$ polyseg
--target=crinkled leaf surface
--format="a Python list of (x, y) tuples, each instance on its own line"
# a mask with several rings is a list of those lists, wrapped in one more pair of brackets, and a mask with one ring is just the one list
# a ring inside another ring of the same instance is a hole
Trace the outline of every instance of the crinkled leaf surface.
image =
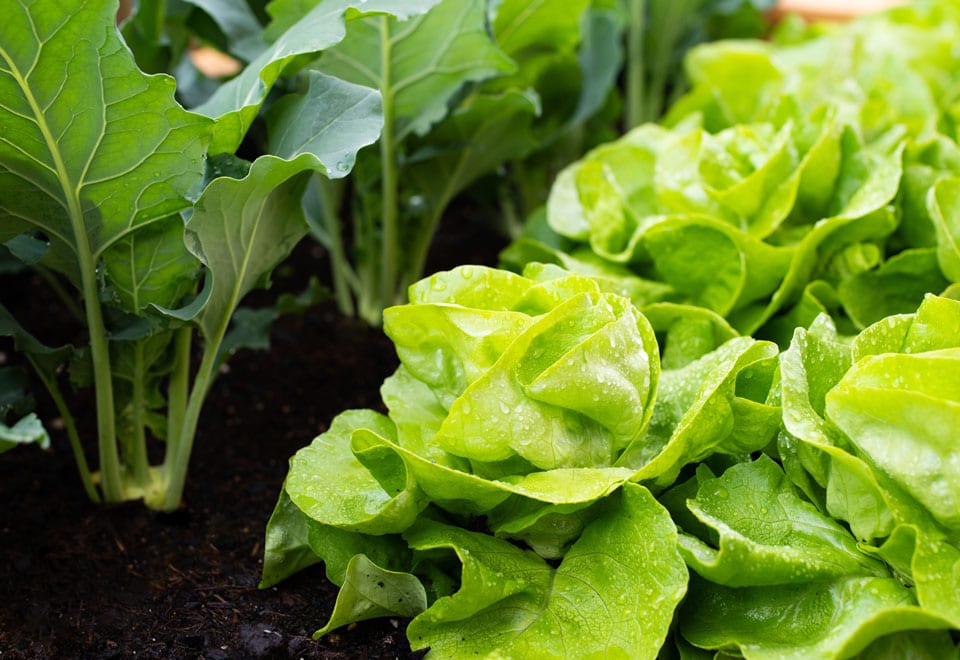
[(680, 630), (684, 637), (695, 646), (739, 652), (749, 659), (817, 658), (842, 658), (854, 655), (879, 638), (901, 630), (936, 630), (949, 628), (950, 624), (917, 605), (912, 593), (894, 578), (866, 577), (848, 577), (827, 581), (816, 581), (793, 585), (733, 588), (720, 586), (698, 579), (691, 579), (690, 593), (681, 611)]
[(430, 647), (433, 654), (446, 657), (472, 654), (546, 658), (585, 657), (654, 657), (664, 640), (675, 608), (686, 590), (686, 570), (676, 550), (676, 530), (667, 513), (645, 489), (628, 483), (587, 528), (555, 570), (534, 554), (496, 538), (436, 523), (423, 522), (404, 534), (413, 549), (420, 550), (452, 549), (463, 564), (460, 590), (436, 601), (407, 627), (413, 649)]
[[(650, 417), (659, 371), (655, 336), (649, 324), (624, 297), (601, 293), (596, 282), (552, 267), (531, 268), (525, 277), (468, 266), (424, 280), (411, 288), (411, 304), (388, 309), (384, 315), (386, 332), (396, 343), (405, 370), (388, 382), (390, 410), (403, 417), (401, 444), (416, 436), (421, 447), (428, 445), (470, 462), (470, 470), (481, 477), (496, 478), (558, 468), (601, 468), (611, 466), (618, 453), (637, 437)], [(423, 390), (405, 398), (400, 389), (423, 389), (407, 377), (412, 376), (429, 387), (433, 396)], [(415, 426), (418, 415), (425, 422), (419, 430)]]
[(772, 439), (780, 423), (779, 408), (739, 395), (737, 384), (742, 372), (769, 384), (769, 377), (762, 374), (773, 371), (776, 346), (767, 342), (759, 342), (747, 337), (738, 337), (728, 341), (715, 350), (679, 369), (661, 372), (660, 385), (650, 424), (646, 431), (619, 459), (618, 465), (630, 466), (637, 470), (635, 478), (639, 480), (651, 480), (661, 487), (672, 484), (683, 466), (718, 452), (735, 455), (760, 449)]
[(488, 513), (513, 495), (553, 504), (588, 504), (609, 494), (631, 477), (632, 469), (610, 467), (557, 469), (533, 472), (525, 476), (506, 479), (492, 479), (447, 465), (398, 445), (367, 427), (355, 432), (352, 444), (356, 453), (386, 449), (396, 454), (403, 462), (416, 481), (417, 487), (439, 506), (457, 513)]
[(712, 529), (719, 540), (705, 539), (689, 534), (681, 535), (680, 549), (689, 566), (710, 581), (729, 586), (752, 586), (797, 583), (855, 575), (886, 577), (888, 573), (882, 564), (862, 553), (850, 533), (835, 520), (825, 515), (799, 496), (780, 468), (769, 457), (761, 456), (758, 460), (733, 466), (718, 477), (713, 477), (703, 468), (698, 473), (697, 497), (687, 501), (686, 506), (700, 521)]
[(940, 523), (960, 532), (960, 454), (957, 450), (956, 428), (960, 428), (960, 347), (914, 354), (886, 354), (866, 357), (856, 363), (826, 398), (826, 417), (841, 429), (860, 454), (880, 470), (894, 478), (932, 513)]
[(293, 503), (308, 516), (319, 523), (347, 530), (380, 534), (400, 532), (409, 527), (421, 509), (415, 486), (408, 477), (399, 476), (397, 488), (388, 490), (354, 455), (351, 449), (351, 436), (358, 428), (389, 436), (394, 434), (393, 425), (386, 417), (368, 410), (346, 412), (336, 417), (329, 430), (315, 439), (311, 445), (300, 450), (291, 460), (291, 466), (285, 489)]

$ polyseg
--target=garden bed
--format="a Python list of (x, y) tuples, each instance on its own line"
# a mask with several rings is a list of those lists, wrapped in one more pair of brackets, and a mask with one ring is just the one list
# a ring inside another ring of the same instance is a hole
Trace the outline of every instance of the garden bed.
[[(181, 510), (169, 515), (149, 511), (138, 502), (100, 507), (85, 498), (66, 439), (54, 434), (52, 455), (31, 447), (7, 453), (0, 465), (5, 502), (0, 514), (0, 543), (5, 558), (0, 567), (0, 658), (401, 658), (422, 656), (411, 653), (401, 620), (376, 619), (312, 642), (309, 636), (327, 620), (338, 591), (316, 566), (267, 591), (257, 589), (262, 561), (264, 528), (286, 475), (288, 458), (327, 426), (334, 415), (347, 408), (380, 406), (379, 384), (398, 364), (392, 345), (380, 331), (341, 316), (330, 301), (307, 311), (302, 317), (282, 317), (273, 328), (270, 352), (244, 350), (235, 355), (216, 383), (205, 408)], [(455, 213), (438, 239), (432, 259), (434, 268), (447, 268), (465, 259), (492, 264), (503, 241), (488, 229)], [(305, 240), (261, 303), (282, 290), (298, 291), (311, 274), (325, 275), (329, 267), (322, 250)], [(0, 282), (5, 292), (23, 288), (24, 282), (5, 277)], [(42, 314), (44, 307), (33, 302), (34, 313)]]

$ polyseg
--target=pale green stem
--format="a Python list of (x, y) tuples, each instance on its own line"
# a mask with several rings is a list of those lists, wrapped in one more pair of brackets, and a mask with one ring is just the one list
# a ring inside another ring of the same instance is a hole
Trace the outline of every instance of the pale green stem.
[(88, 260), (83, 258), (84, 246), (81, 250), (81, 276), (83, 284), (84, 298), (94, 376), (94, 387), (97, 416), (98, 438), (98, 448), (101, 482), (105, 500), (109, 502), (118, 502), (124, 500), (119, 455), (116, 438), (115, 413), (111, 365), (108, 340), (100, 303), (97, 296), (98, 291), (95, 268), (92, 264), (82, 263)]
[(159, 508), (164, 511), (173, 511), (180, 505), (188, 467), (200, 414), (205, 398), (216, 375), (219, 349), (225, 332), (220, 332), (217, 340), (206, 344), (202, 360), (194, 380), (181, 425), (175, 437), (172, 432), (170, 439), (174, 442), (168, 449), (164, 466), (167, 479), (163, 500)]
[(629, 0), (629, 24), (627, 28), (627, 60), (626, 64), (627, 78), (626, 111), (627, 129), (633, 128), (643, 123), (645, 119), (645, 61), (644, 48), (646, 0)]
[(393, 304), (397, 299), (398, 254), (399, 250), (398, 237), (398, 185), (395, 138), (394, 131), (394, 100), (391, 85), (391, 50), (387, 19), (381, 18), (381, 74), (383, 82), (383, 129), (380, 140), (382, 212), (380, 303), (381, 309)]
[(174, 366), (168, 381), (167, 398), (167, 452), (168, 454), (180, 436), (186, 409), (190, 383), (189, 379), (192, 338), (192, 329), (188, 326), (184, 326), (175, 331), (173, 342), (174, 355), (173, 360)]
[(90, 500), (96, 503), (102, 501), (95, 487), (85, 454), (82, 447), (75, 421), (55, 381), (43, 371), (31, 356), (27, 355), (29, 361), (50, 395), (63, 422), (83, 486)]
[(145, 390), (145, 370), (143, 341), (137, 341), (135, 346), (132, 400), (132, 426), (131, 451), (132, 455), (124, 458), (128, 464), (132, 463), (134, 480), (144, 489), (148, 484), (150, 479), (147, 446), (146, 427), (144, 413), (146, 403)]
[(322, 221), (326, 229), (330, 254), (335, 299), (341, 313), (348, 316), (353, 316), (356, 312), (349, 284), (351, 268), (346, 256), (340, 224), (340, 219), (334, 203), (332, 185), (325, 184), (318, 174), (315, 179), (320, 190)]

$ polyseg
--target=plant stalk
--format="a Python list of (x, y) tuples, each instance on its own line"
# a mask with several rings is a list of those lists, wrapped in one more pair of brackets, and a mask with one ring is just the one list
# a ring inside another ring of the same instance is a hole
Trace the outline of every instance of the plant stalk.
[[(101, 485), (106, 502), (118, 502), (124, 499), (119, 455), (116, 436), (115, 415), (111, 363), (106, 329), (103, 319), (102, 309), (97, 294), (96, 271), (92, 264), (83, 262), (90, 260), (81, 256), (81, 275), (83, 284), (84, 300), (94, 376), (95, 403), (97, 412), (98, 448)], [(86, 245), (77, 251), (83, 256)]]
[(629, 0), (629, 23), (627, 28), (626, 95), (626, 110), (627, 130), (637, 127), (645, 121), (645, 58), (646, 0)]
[(62, 157), (58, 140), (48, 126), (44, 112), (22, 74), (8, 60), (9, 71), (23, 91), (52, 158), (57, 178), (64, 193), (72, 233), (75, 240), (81, 281), (81, 289), (93, 363), (98, 433), (98, 450), (100, 458), (101, 485), (106, 501), (121, 501), (123, 494), (119, 458), (116, 443), (115, 417), (109, 348), (103, 314), (98, 295), (97, 270), (98, 256), (92, 252), (85, 224), (85, 218), (80, 201), (78, 187), (72, 180)]
[(36, 361), (27, 353), (26, 357), (51, 397), (63, 422), (83, 487), (90, 500), (96, 503), (101, 503), (101, 498), (96, 489), (80, 439), (75, 420), (68, 407), (55, 381), (44, 372)]
[(333, 185), (320, 179), (320, 175), (315, 175), (314, 179), (319, 189), (318, 193), (320, 200), (322, 217), (321, 221), (326, 229), (331, 260), (334, 293), (338, 308), (343, 315), (353, 316), (356, 311), (349, 283), (350, 265), (346, 257), (339, 216), (333, 198)]
[(146, 489), (150, 479), (147, 451), (146, 425), (144, 415), (146, 402), (144, 382), (145, 378), (144, 348), (142, 340), (138, 340), (135, 347), (133, 388), (131, 406), (132, 404), (132, 456), (124, 458), (132, 464), (134, 480), (142, 489)]
[(398, 186), (395, 137), (394, 128), (394, 100), (391, 85), (391, 49), (387, 18), (382, 16), (380, 26), (381, 48), (381, 68), (383, 104), (383, 129), (380, 141), (381, 169), (381, 219), (382, 225), (381, 248), (380, 307), (377, 316), (378, 324), (381, 310), (395, 303), (397, 293), (398, 253)]
[(163, 511), (173, 511), (180, 505), (188, 466), (199, 418), (203, 404), (217, 371), (219, 350), (225, 331), (225, 326), (216, 341), (207, 343), (204, 347), (204, 353), (193, 383), (181, 423), (176, 431), (171, 431), (164, 466), (166, 481), (162, 500), (158, 508)]
[(173, 342), (173, 349), (174, 353), (173, 362), (174, 366), (168, 381), (167, 394), (167, 433), (168, 453), (171, 446), (178, 439), (183, 424), (189, 391), (190, 360), (192, 340), (192, 327), (184, 326), (175, 331)]

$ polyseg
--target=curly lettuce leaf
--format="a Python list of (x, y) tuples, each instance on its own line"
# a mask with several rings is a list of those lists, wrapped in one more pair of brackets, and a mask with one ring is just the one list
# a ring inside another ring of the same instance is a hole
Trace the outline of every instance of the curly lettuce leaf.
[(503, 540), (438, 523), (424, 522), (404, 534), (415, 551), (453, 550), (463, 565), (460, 590), (438, 600), (409, 624), (408, 636), (414, 649), (430, 647), (432, 653), (443, 655), (492, 654), (550, 658), (622, 655), (632, 657), (653, 657), (665, 640), (675, 608), (686, 591), (686, 570), (676, 550), (676, 530), (667, 513), (645, 488), (629, 484), (607, 502), (555, 569), (531, 551), (524, 551)]
[[(776, 345), (738, 336), (682, 368), (662, 371), (658, 396), (648, 430), (619, 459), (618, 464), (636, 469), (634, 480), (648, 481), (662, 488), (674, 483), (683, 466), (717, 453), (740, 455), (761, 449), (773, 439), (780, 423), (780, 408), (766, 403), (777, 354)], [(757, 379), (758, 388), (750, 387), (747, 382)]]
[(884, 565), (860, 551), (855, 540), (839, 522), (823, 514), (798, 494), (783, 472), (770, 458), (764, 455), (755, 461), (734, 465), (718, 477), (713, 477), (705, 466), (698, 469), (696, 497), (687, 500), (685, 506), (709, 531), (707, 539), (688, 533), (680, 536), (680, 549), (688, 565), (705, 579), (731, 587), (789, 584), (831, 579), (854, 575), (889, 577)]
[[(655, 336), (645, 318), (624, 298), (600, 292), (594, 281), (549, 268), (532, 268), (524, 278), (469, 266), (435, 276), (411, 289), (411, 304), (388, 309), (384, 315), (385, 331), (396, 343), (404, 369), (387, 386), (390, 402), (405, 421), (417, 418), (416, 405), (425, 407), (422, 417), (430, 433), (406, 423), (401, 430), (451, 455), (470, 461), (473, 473), (493, 477), (559, 468), (600, 467), (612, 465), (618, 454), (638, 436), (651, 415), (659, 369)], [(430, 387), (433, 397), (406, 377), (407, 373)], [(398, 392), (402, 383), (419, 394), (406, 398)], [(490, 281), (504, 285), (502, 291), (489, 291)]]
[(292, 458), (285, 490), (294, 504), (310, 518), (322, 524), (350, 531), (375, 534), (398, 533), (411, 525), (424, 505), (411, 477), (404, 472), (402, 462), (393, 461), (390, 467), (399, 469), (379, 482), (370, 470), (357, 459), (351, 449), (351, 436), (359, 429), (369, 429), (392, 438), (396, 432), (391, 421), (384, 416), (369, 410), (345, 411), (335, 418), (329, 430), (315, 439), (311, 445), (302, 449)]
[(786, 585), (732, 588), (721, 586), (696, 578), (691, 579), (690, 592), (680, 613), (680, 631), (687, 641), (698, 647), (738, 653), (752, 660), (792, 658), (845, 658), (856, 654), (883, 637), (899, 631), (914, 630), (945, 630), (950, 628), (949, 622), (918, 606), (912, 592), (894, 578), (856, 576)]
[(427, 609), (427, 595), (423, 585), (417, 577), (404, 571), (391, 571), (380, 567), (363, 554), (356, 554), (350, 560), (346, 567), (343, 581), (328, 622), (314, 633), (314, 638), (319, 638), (338, 627), (369, 619), (387, 616), (413, 617)]
[[(915, 587), (916, 599), (925, 608), (956, 625), (960, 608), (960, 587), (954, 567), (960, 562), (956, 529), (949, 503), (954, 483), (949, 475), (953, 465), (949, 449), (945, 460), (935, 457), (943, 446), (942, 418), (952, 413), (950, 384), (932, 398), (917, 380), (942, 359), (949, 359), (956, 350), (960, 303), (929, 295), (915, 315), (892, 317), (865, 330), (851, 345), (838, 339), (826, 323), (812, 332), (798, 330), (792, 345), (782, 356), (782, 396), (786, 432), (781, 438), (780, 453), (790, 475), (826, 512), (849, 523), (856, 537), (869, 540), (874, 551)], [(886, 425), (873, 425), (873, 416), (884, 420), (885, 412), (874, 407), (874, 399), (903, 412), (902, 401), (919, 397), (920, 401), (946, 397), (931, 418), (933, 423), (919, 427), (911, 412)], [(916, 443), (899, 465), (889, 457), (901, 448), (897, 443)], [(892, 433), (898, 441), (880, 447), (875, 439)], [(927, 495), (939, 489), (948, 505)], [(948, 372), (932, 376), (931, 384), (951, 376)], [(920, 478), (932, 480), (933, 491), (918, 483)], [(871, 391), (870, 397), (857, 396), (858, 386)]]
[(878, 469), (897, 481), (932, 513), (938, 523), (960, 532), (960, 454), (957, 449), (955, 429), (960, 428), (960, 347), (913, 354), (885, 354), (866, 357), (858, 361), (826, 396), (825, 416), (844, 433), (859, 454)]

